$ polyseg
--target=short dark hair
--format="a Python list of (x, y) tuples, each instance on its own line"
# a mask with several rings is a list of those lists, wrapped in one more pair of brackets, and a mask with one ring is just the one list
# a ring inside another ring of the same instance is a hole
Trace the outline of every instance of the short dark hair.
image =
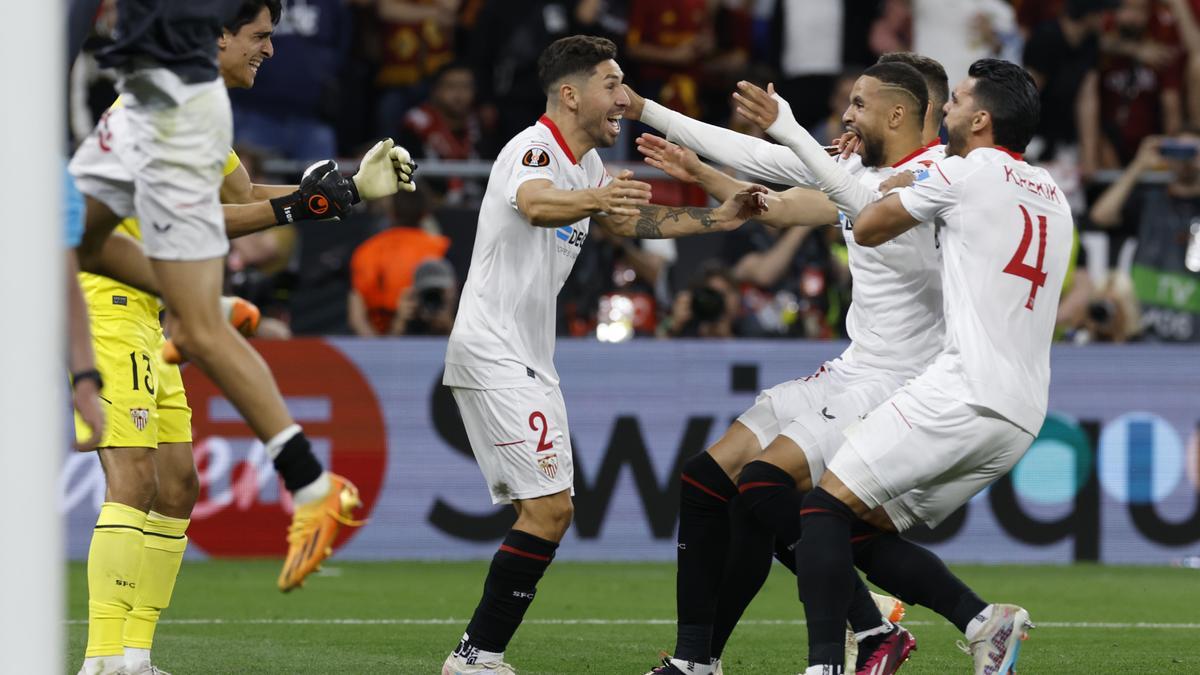
[(244, 0), (239, 7), (237, 12), (226, 22), (225, 27), (231, 34), (237, 34), (241, 28), (255, 20), (264, 7), (268, 9), (273, 26), (280, 21), (282, 10), (282, 0)]
[(616, 45), (609, 39), (594, 36), (579, 35), (561, 38), (549, 45), (539, 57), (537, 65), (539, 81), (543, 90), (548, 96), (552, 94), (552, 88), (565, 77), (590, 72), (600, 63), (606, 60), (615, 59), (617, 51)]
[(878, 63), (903, 63), (913, 67), (921, 74), (925, 81), (930, 102), (934, 107), (935, 119), (940, 123), (944, 113), (942, 107), (949, 98), (949, 88), (948, 77), (943, 66), (937, 60), (912, 52), (890, 52), (882, 55), (878, 58)]
[(453, 60), (446, 63), (437, 69), (429, 80), (432, 86), (436, 87), (447, 74), (454, 71), (462, 70), (466, 70), (474, 76), (474, 72), (470, 64), (464, 61), (457, 60)]
[(863, 71), (862, 76), (874, 78), (887, 85), (899, 88), (910, 94), (916, 104), (917, 120), (919, 125), (923, 125), (925, 111), (928, 105), (928, 90), (923, 76), (916, 68), (905, 63), (897, 62), (889, 62), (874, 64)]
[(969, 68), (968, 75), (975, 80), (973, 95), (978, 107), (991, 115), (994, 143), (1016, 152), (1023, 152), (1038, 126), (1040, 115), (1040, 98), (1035, 82), (1025, 69), (1011, 62), (992, 58), (976, 60)]

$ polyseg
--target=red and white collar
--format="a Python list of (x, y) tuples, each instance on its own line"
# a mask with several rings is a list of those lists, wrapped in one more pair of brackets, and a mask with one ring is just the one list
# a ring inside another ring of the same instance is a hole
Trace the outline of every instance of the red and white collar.
[(539, 123), (547, 127), (563, 152), (572, 163), (577, 165), (578, 162), (556, 124), (547, 115), (543, 114), (538, 120)]

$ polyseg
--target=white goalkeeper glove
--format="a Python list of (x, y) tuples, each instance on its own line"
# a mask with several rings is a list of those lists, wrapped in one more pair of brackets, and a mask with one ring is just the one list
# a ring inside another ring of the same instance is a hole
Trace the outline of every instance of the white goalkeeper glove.
[(392, 195), (402, 190), (409, 192), (415, 191), (414, 171), (418, 167), (404, 147), (396, 146), (390, 137), (377, 143), (365, 154), (360, 162), (359, 168), (352, 181), (356, 193), (354, 203), (363, 200), (369, 200)]

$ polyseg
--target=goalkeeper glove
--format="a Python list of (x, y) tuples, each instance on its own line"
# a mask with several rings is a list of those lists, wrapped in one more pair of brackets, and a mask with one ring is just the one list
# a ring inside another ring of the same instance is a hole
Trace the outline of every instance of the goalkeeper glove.
[(356, 192), (352, 182), (339, 173), (335, 160), (325, 160), (310, 165), (306, 170), (296, 191), (288, 195), (270, 200), (278, 224), (292, 223), (301, 220), (312, 220), (335, 219), (346, 214), (354, 203)]
[(352, 203), (389, 196), (401, 190), (411, 192), (415, 190), (413, 174), (417, 166), (405, 148), (394, 145), (392, 138), (386, 138), (373, 146), (363, 157), (360, 163), (358, 172), (353, 176), (354, 198)]

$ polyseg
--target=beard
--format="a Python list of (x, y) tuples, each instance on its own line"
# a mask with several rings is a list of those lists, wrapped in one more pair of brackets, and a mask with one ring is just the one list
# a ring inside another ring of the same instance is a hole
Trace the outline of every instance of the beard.
[(864, 135), (860, 135), (861, 143), (861, 156), (863, 165), (870, 168), (876, 168), (882, 166), (884, 159), (884, 145), (882, 140), (874, 138)]
[(947, 126), (947, 142), (945, 152), (946, 156), (964, 156), (967, 143), (966, 135), (958, 130), (954, 128)]

